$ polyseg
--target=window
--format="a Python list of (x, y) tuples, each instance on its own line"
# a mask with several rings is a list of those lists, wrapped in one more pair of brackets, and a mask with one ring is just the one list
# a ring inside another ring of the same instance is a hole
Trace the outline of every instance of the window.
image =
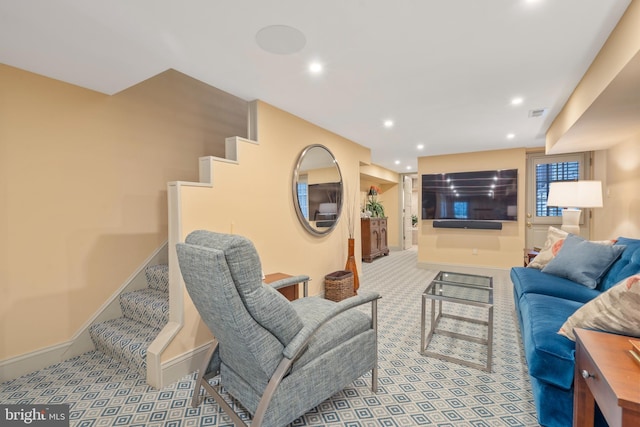
[(577, 161), (567, 161), (567, 162), (536, 164), (535, 179), (536, 185), (535, 204), (536, 216), (541, 217), (561, 216), (561, 207), (547, 207), (546, 203), (548, 195), (550, 183), (558, 181), (577, 181), (580, 177), (580, 163)]
[(307, 175), (300, 175), (297, 185), (297, 193), (298, 201), (300, 208), (301, 212), (305, 219), (309, 220), (309, 212), (308, 189)]
[(458, 202), (454, 202), (454, 217), (457, 219), (466, 219), (469, 217), (468, 212), (468, 202), (464, 201), (456, 201)]

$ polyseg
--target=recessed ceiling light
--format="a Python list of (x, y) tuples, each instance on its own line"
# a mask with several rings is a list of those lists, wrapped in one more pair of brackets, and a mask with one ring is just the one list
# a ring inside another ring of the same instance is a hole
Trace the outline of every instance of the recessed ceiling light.
[(321, 73), (323, 70), (323, 65), (319, 62), (315, 61), (309, 64), (309, 71), (315, 74)]
[(511, 133), (510, 133), (506, 135), (506, 138), (509, 139), (513, 139), (515, 138), (515, 134)]
[(512, 105), (519, 105), (523, 103), (523, 98), (521, 97), (516, 97), (512, 99), (511, 102)]
[(424, 144), (418, 144), (417, 147), (418, 150), (420, 150), (424, 149)]
[(411, 170), (413, 168), (410, 166), (406, 166), (407, 171), (408, 170)]
[(394, 125), (394, 124), (393, 120), (388, 119), (383, 122), (384, 127), (389, 128), (393, 127)]
[(400, 163), (400, 160), (395, 160), (394, 164), (395, 163), (397, 165), (401, 164)]

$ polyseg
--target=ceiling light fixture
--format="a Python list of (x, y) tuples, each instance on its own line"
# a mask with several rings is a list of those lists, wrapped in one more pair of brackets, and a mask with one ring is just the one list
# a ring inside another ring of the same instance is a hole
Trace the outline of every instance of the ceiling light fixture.
[(394, 125), (394, 124), (393, 120), (388, 119), (383, 122), (384, 127), (389, 128), (393, 127)]
[(315, 61), (309, 64), (309, 71), (314, 74), (318, 74), (322, 72), (323, 70), (323, 65), (319, 62)]
[(515, 134), (511, 133), (510, 133), (506, 135), (506, 138), (509, 139), (513, 139), (515, 138)]
[(396, 160), (395, 159), (394, 164), (399, 165), (401, 163), (400, 160)]
[(519, 105), (523, 103), (523, 98), (521, 97), (516, 97), (512, 99), (511, 102), (512, 105)]
[(410, 166), (406, 166), (407, 171), (408, 170), (411, 170), (413, 168)]
[(418, 150), (420, 150), (424, 149), (424, 144), (418, 144), (417, 147)]

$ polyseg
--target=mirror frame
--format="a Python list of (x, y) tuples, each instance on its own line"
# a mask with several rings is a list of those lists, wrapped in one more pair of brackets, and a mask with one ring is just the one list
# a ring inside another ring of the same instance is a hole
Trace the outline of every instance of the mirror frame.
[[(332, 232), (335, 228), (340, 218), (341, 217), (344, 197), (344, 186), (343, 177), (340, 168), (336, 159), (332, 152), (325, 146), (321, 144), (313, 144), (304, 148), (297, 159), (293, 174), (292, 187), (294, 206), (297, 216), (300, 222), (307, 231), (313, 235), (318, 236), (325, 236)], [(319, 230), (311, 226), (308, 220), (304, 216), (301, 209), (298, 195), (297, 186), (299, 178), (300, 168), (306, 155), (314, 148), (321, 148), (325, 150), (333, 160), (333, 162), (337, 170), (340, 181), (340, 185), (341, 195), (336, 218), (332, 225), (323, 230)]]

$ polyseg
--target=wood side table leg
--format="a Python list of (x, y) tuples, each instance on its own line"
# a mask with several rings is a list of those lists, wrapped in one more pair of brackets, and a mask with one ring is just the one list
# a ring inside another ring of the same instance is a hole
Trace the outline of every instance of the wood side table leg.
[(627, 410), (623, 410), (622, 413), (622, 426), (635, 426), (640, 425), (640, 412), (635, 412)]
[(595, 401), (593, 396), (587, 385), (586, 381), (582, 376), (576, 368), (574, 380), (574, 394), (573, 417), (573, 427), (594, 427), (595, 405)]

